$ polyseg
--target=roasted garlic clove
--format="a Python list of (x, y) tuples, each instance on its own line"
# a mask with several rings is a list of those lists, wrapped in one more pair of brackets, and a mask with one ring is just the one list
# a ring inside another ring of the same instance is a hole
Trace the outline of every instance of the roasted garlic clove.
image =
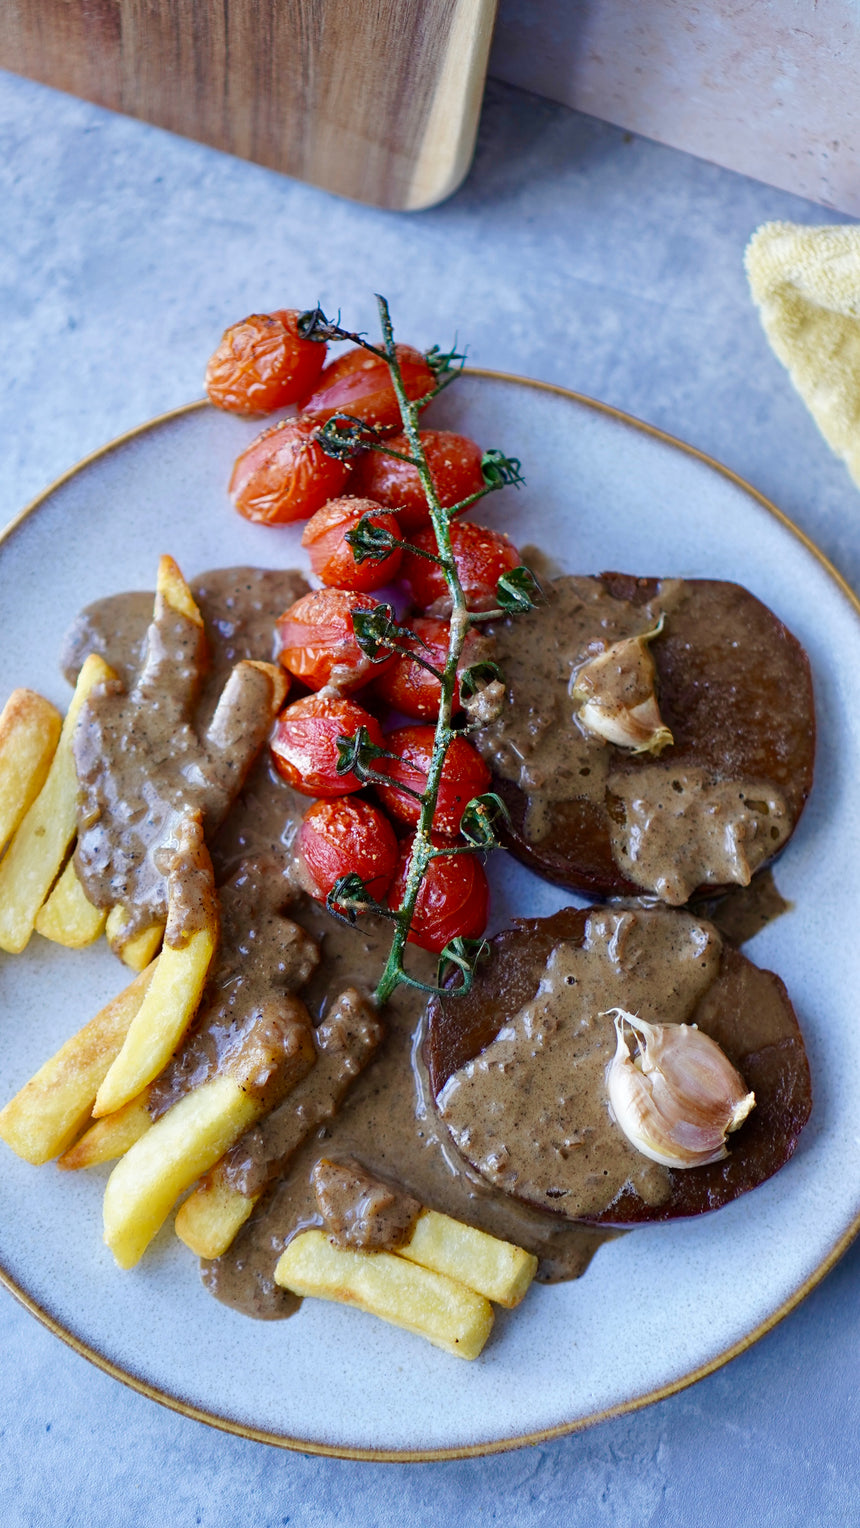
[[(614, 1020), (617, 1038), (616, 1052), (606, 1072), (611, 1112), (624, 1134), (640, 1153), (660, 1164), (675, 1168), (688, 1168), (718, 1161), (727, 1155), (726, 1136), (740, 1126), (755, 1105), (755, 1097), (717, 1043), (691, 1024), (652, 1025), (618, 1007), (607, 1012)], [(625, 1026), (632, 1030), (636, 1054), (631, 1054)]]
[(673, 742), (672, 734), (662, 721), (656, 698), (656, 669), (647, 644), (663, 631), (664, 618), (662, 614), (655, 627), (643, 634), (612, 643), (582, 665), (573, 677), (572, 698), (579, 702), (577, 720), (589, 732), (617, 746), (640, 752), (656, 754)]

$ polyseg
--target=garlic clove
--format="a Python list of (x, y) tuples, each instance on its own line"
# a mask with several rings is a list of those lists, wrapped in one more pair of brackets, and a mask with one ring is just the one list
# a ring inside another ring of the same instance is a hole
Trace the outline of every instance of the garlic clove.
[[(716, 1042), (692, 1025), (652, 1025), (618, 1007), (605, 1014), (614, 1018), (617, 1040), (615, 1053), (606, 1073), (611, 1113), (627, 1138), (645, 1157), (671, 1168), (687, 1168), (721, 1160), (727, 1155), (726, 1136), (741, 1125), (755, 1105), (755, 1098)], [(637, 1050), (632, 1055), (625, 1026), (632, 1029)]]
[(651, 630), (634, 638), (622, 639), (604, 648), (579, 667), (573, 677), (571, 695), (579, 704), (576, 718), (585, 730), (616, 746), (626, 748), (635, 753), (646, 752), (656, 755), (673, 742), (673, 735), (661, 719), (656, 697), (656, 669), (647, 644), (663, 631), (664, 619), (663, 615)]

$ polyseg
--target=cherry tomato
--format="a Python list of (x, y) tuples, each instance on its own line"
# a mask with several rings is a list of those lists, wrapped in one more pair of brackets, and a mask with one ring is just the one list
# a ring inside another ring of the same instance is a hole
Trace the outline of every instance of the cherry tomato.
[[(454, 853), (437, 857), (430, 861), (419, 889), (409, 934), (407, 941), (434, 953), (440, 953), (447, 943), (456, 937), (477, 938), (485, 932), (489, 908), (489, 887), (480, 857), (474, 854)], [(404, 841), (388, 900), (393, 911), (399, 907), (405, 889), (412, 838)], [(445, 839), (434, 837), (434, 847), (445, 847)]]
[(213, 404), (228, 411), (241, 414), (266, 413), (295, 402), (313, 387), (323, 367), (326, 345), (302, 339), (297, 330), (298, 311), (279, 310), (269, 314), (253, 314), (228, 328), (207, 365), (205, 383), (208, 396)]
[(302, 534), (302, 545), (308, 549), (312, 569), (325, 585), (350, 590), (367, 591), (381, 587), (396, 576), (402, 560), (402, 548), (394, 548), (381, 562), (367, 559), (357, 564), (352, 547), (345, 539), (345, 532), (354, 530), (363, 515), (376, 510), (371, 521), (397, 537), (399, 530), (397, 519), (366, 498), (338, 498), (330, 501), (314, 514)]
[[(402, 532), (415, 530), (429, 523), (429, 512), (418, 470), (408, 463), (371, 450), (357, 463), (355, 481), (357, 491), (366, 494), (383, 505), (398, 510), (397, 519)], [(442, 507), (449, 508), (485, 487), (481, 469), (482, 451), (476, 443), (465, 437), (446, 431), (426, 430), (419, 433), (437, 493)], [(391, 438), (385, 443), (393, 449), (409, 455), (409, 440), (402, 434)]]
[(278, 659), (286, 669), (304, 682), (310, 689), (319, 690), (330, 683), (342, 691), (357, 689), (382, 669), (361, 651), (355, 639), (351, 615), (352, 610), (372, 610), (380, 603), (369, 595), (325, 588), (308, 593), (293, 604), (276, 622), (281, 648)]
[[(474, 747), (462, 737), (455, 737), (448, 749), (443, 767), (433, 824), (434, 831), (448, 835), (457, 835), (464, 809), (472, 798), (486, 791), (490, 783), (490, 771)], [(381, 759), (376, 762), (379, 771), (418, 792), (424, 789), (432, 755), (435, 729), (429, 726), (407, 726), (391, 732), (385, 736), (386, 749), (400, 756), (397, 760)], [(415, 797), (397, 788), (396, 784), (382, 786), (377, 784), (376, 790), (389, 814), (411, 825), (418, 821), (421, 805)]]
[[(401, 414), (387, 363), (357, 346), (329, 364), (321, 374), (318, 384), (302, 405), (303, 412), (320, 423), (339, 413), (350, 414), (382, 430), (401, 426)], [(436, 384), (434, 373), (421, 353), (411, 347), (399, 345), (395, 348), (409, 400), (417, 400), (433, 390)]]
[(390, 823), (379, 809), (365, 799), (342, 798), (317, 802), (307, 810), (299, 832), (298, 848), (311, 882), (310, 893), (323, 902), (339, 877), (351, 873), (359, 874), (376, 901), (382, 901), (389, 886), (398, 860), (398, 843)]
[[(499, 577), (522, 564), (519, 550), (502, 534), (469, 521), (452, 524), (450, 531), (452, 550), (468, 608), (477, 611), (493, 609), (496, 605), (496, 585)], [(409, 585), (416, 604), (433, 615), (449, 614), (452, 605), (441, 567), (423, 557), (406, 552), (401, 567), (401, 574)], [(432, 528), (416, 532), (411, 539), (417, 547), (436, 552), (436, 541)]]
[[(376, 695), (392, 708), (418, 720), (433, 720), (438, 716), (441, 688), (439, 680), (422, 665), (413, 659), (398, 655), (376, 682), (374, 688)], [(448, 623), (429, 617), (418, 617), (410, 620), (410, 627), (422, 641), (405, 643), (427, 662), (441, 670), (447, 661), (450, 629)], [(471, 630), (466, 637), (458, 667), (458, 674), (490, 653), (489, 645), (478, 632)], [(453, 711), (457, 711), (462, 703), (458, 683), (453, 698)]]
[(381, 747), (383, 740), (379, 722), (359, 705), (347, 698), (316, 694), (296, 700), (279, 714), (270, 743), (273, 761), (280, 775), (298, 792), (311, 796), (336, 797), (361, 789), (362, 781), (353, 773), (337, 774), (338, 757), (337, 738), (354, 736), (360, 726), (366, 727), (371, 741)]
[(279, 524), (308, 518), (326, 502), (343, 491), (351, 473), (351, 466), (328, 456), (314, 438), (315, 422), (300, 416), (269, 427), (256, 437), (235, 462), (228, 491), (235, 507), (246, 519), (265, 524)]

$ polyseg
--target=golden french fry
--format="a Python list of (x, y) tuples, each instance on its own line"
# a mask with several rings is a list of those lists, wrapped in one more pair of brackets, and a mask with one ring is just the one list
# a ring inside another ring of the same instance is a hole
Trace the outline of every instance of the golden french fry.
[(156, 970), (145, 1000), (130, 1028), (124, 1044), (99, 1089), (93, 1111), (95, 1118), (113, 1113), (140, 1092), (166, 1065), (188, 1027), (197, 1009), (216, 944), (216, 932), (207, 928), (194, 933), (185, 945), (179, 948), (164, 944), (156, 964)]
[(136, 1263), (179, 1195), (198, 1177), (209, 1171), (242, 1134), (271, 1108), (273, 1102), (306, 1076), (317, 1061), (311, 1020), (304, 1005), (291, 994), (284, 994), (279, 1025), (263, 1004), (258, 1022), (252, 1025), (227, 1063), (228, 1069), (184, 1095), (134, 1144), (110, 1178), (105, 1199), (105, 1237), (122, 1267)]
[(124, 937), (129, 921), (127, 911), (118, 905), (111, 909), (107, 917), (106, 934), (112, 949), (130, 969), (137, 971), (144, 969), (155, 956), (162, 942), (164, 934), (164, 926), (160, 924), (151, 925), (130, 938)]
[(21, 823), (0, 865), (0, 948), (16, 954), (25, 948), (33, 931), (36, 915), (62, 866), (76, 829), (77, 782), (72, 747), (74, 733), (81, 708), (93, 686), (114, 677), (113, 672), (99, 655), (90, 654), (82, 667), (45, 784)]
[(287, 1246), (275, 1269), (275, 1282), (301, 1296), (312, 1296), (352, 1305), (421, 1336), (454, 1355), (470, 1359), (479, 1356), (493, 1325), (493, 1309), (485, 1298), (452, 1279), (391, 1253), (354, 1251), (333, 1246), (323, 1231), (311, 1230), (298, 1234)]
[(15, 689), (0, 714), (0, 852), (15, 832), (44, 785), (61, 733), (62, 719), (55, 707), (40, 695), (27, 689)]
[[(176, 853), (168, 877), (168, 923), (164, 942), (147, 996), (131, 1026), (122, 1049), (100, 1087), (93, 1110), (95, 1118), (114, 1112), (142, 1091), (166, 1065), (194, 1017), (216, 947), (218, 934), (218, 908), (211, 862), (205, 846), (199, 815), (191, 814), (178, 825)], [(194, 887), (197, 926), (189, 935), (182, 932), (187, 878)]]
[(167, 555), (161, 555), (159, 562), (157, 576), (156, 594), (175, 610), (192, 621), (202, 629), (204, 623), (190, 589), (174, 559)]
[(445, 1274), (504, 1307), (513, 1308), (522, 1300), (534, 1277), (538, 1264), (537, 1258), (523, 1249), (437, 1212), (424, 1209), (420, 1215), (410, 1242), (397, 1250), (399, 1255), (422, 1266)]
[(75, 1170), (100, 1164), (123, 1156), (153, 1124), (147, 1108), (148, 1089), (115, 1112), (95, 1121), (79, 1140), (60, 1157), (57, 1165), (63, 1170)]
[(206, 1176), (201, 1183), (184, 1201), (177, 1212), (174, 1225), (177, 1237), (198, 1256), (208, 1258), (221, 1257), (250, 1216), (260, 1195), (250, 1197), (231, 1187), (218, 1163)]
[(100, 935), (106, 923), (107, 913), (89, 902), (76, 873), (74, 858), (71, 858), (48, 898), (36, 915), (35, 928), (43, 937), (70, 948), (83, 948), (93, 943)]
[(273, 716), (279, 711), (288, 693), (290, 682), (290, 677), (281, 665), (250, 659), (245, 661), (251, 667), (263, 673), (269, 678), (272, 687), (271, 708)]
[(104, 1236), (121, 1268), (133, 1267), (159, 1230), (179, 1195), (208, 1170), (260, 1113), (260, 1101), (231, 1076), (217, 1076), (186, 1094), (132, 1146), (114, 1169), (108, 1181), (104, 1203)]
[[(313, 1076), (306, 1085), (297, 1077), (296, 1089), (287, 1102), (289, 1116), (281, 1125), (280, 1171), (284, 1170), (307, 1137), (333, 1117), (355, 1080), (367, 1067), (383, 1038), (385, 1028), (356, 990), (347, 988), (331, 1006), (324, 1021), (315, 1029), (315, 1042), (318, 1049)], [(221, 1257), (251, 1213), (260, 1195), (246, 1196), (229, 1184), (225, 1164), (219, 1162), (187, 1199), (176, 1216), (176, 1234), (201, 1256)]]
[(46, 1162), (68, 1148), (88, 1120), (98, 1088), (113, 1060), (120, 1050), (127, 1031), (144, 998), (155, 969), (152, 965), (106, 1006), (53, 1056), (0, 1112), (0, 1137), (22, 1158), (36, 1165)]

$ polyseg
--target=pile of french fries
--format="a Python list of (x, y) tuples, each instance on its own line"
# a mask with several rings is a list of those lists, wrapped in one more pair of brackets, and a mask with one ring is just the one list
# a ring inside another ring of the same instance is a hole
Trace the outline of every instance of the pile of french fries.
[[(12, 955), (24, 951), (34, 931), (73, 950), (91, 945), (104, 931), (125, 964), (137, 973), (131, 983), (49, 1059), (0, 1113), (0, 1136), (22, 1159), (37, 1166), (55, 1160), (66, 1171), (116, 1160), (104, 1196), (104, 1238), (121, 1268), (134, 1267), (183, 1195), (175, 1222), (176, 1234), (197, 1254), (213, 1258), (224, 1254), (260, 1197), (243, 1194), (230, 1183), (224, 1156), (268, 1107), (251, 1084), (261, 1061), (253, 1043), (153, 1120), (149, 1105), (151, 1086), (179, 1047), (194, 1019), (218, 948), (217, 896), (199, 815), (190, 809), (175, 831), (177, 855), (193, 853), (196, 869), (208, 883), (201, 925), (185, 936), (172, 929), (180, 893), (168, 879), (167, 922), (128, 937), (129, 914), (124, 908), (98, 909), (88, 901), (74, 866), (77, 793), (73, 740), (79, 714), (94, 687), (116, 677), (104, 659), (92, 653), (83, 664), (65, 720), (47, 700), (29, 690), (15, 690), (0, 716), (0, 947)], [(348, 1303), (416, 1333), (462, 1358), (478, 1356), (494, 1320), (490, 1300), (511, 1307), (521, 1300), (536, 1270), (536, 1259), (521, 1249), (425, 1208), (407, 1245), (394, 1252), (362, 1252), (337, 1247), (322, 1230), (295, 1235), (276, 1265), (275, 1281), (295, 1293)], [(172, 558), (160, 559), (156, 598), (203, 626), (193, 596)], [(323, 1056), (308, 1017), (287, 1066), (281, 1096), (298, 1085)], [(254, 663), (270, 676), (270, 716), (278, 714), (286, 684), (275, 666)], [(358, 1060), (356, 1072), (370, 1059), (370, 1051)]]

